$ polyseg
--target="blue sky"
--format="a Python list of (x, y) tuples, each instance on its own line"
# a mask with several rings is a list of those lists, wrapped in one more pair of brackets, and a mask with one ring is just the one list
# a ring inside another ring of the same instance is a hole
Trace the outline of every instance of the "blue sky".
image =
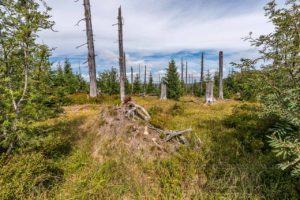
[[(193, 73), (195, 78), (199, 77), (200, 59), (200, 53), (205, 51), (205, 69), (214, 72), (218, 66), (218, 51), (224, 50), (225, 74), (231, 69), (230, 62), (236, 62), (243, 57), (252, 58), (256, 56), (258, 51), (242, 40), (251, 30), (256, 36), (271, 32), (273, 28), (264, 15), (263, 6), (268, 2), (264, 0), (158, 0), (91, 0), (93, 24), (95, 39), (96, 60), (98, 72), (109, 69), (113, 66), (118, 68), (118, 58), (117, 27), (111, 25), (116, 23), (117, 9), (121, 4), (124, 18), (124, 46), (127, 57), (127, 67), (132, 66), (136, 73), (139, 65), (148, 67), (157, 79), (159, 74), (163, 74), (169, 60), (173, 58), (179, 67), (181, 56), (189, 63), (189, 73)], [(56, 67), (57, 63), (67, 57), (71, 61), (74, 71), (78, 71), (79, 62), (83, 73), (87, 78), (87, 67), (85, 63), (87, 51), (85, 47), (75, 49), (81, 44), (85, 43), (85, 23), (75, 26), (76, 22), (83, 18), (83, 8), (81, 0), (77, 4), (72, 0), (48, 0), (48, 5), (53, 8), (51, 12), (52, 18), (56, 23), (55, 28), (58, 32), (44, 31), (40, 33), (40, 40), (52, 47), (56, 48), (51, 59)]]

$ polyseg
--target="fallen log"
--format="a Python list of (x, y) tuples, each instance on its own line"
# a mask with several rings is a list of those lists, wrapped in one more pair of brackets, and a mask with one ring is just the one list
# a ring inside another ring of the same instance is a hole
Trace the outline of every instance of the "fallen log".
[(177, 138), (179, 142), (183, 143), (184, 144), (188, 143), (187, 139), (183, 136), (185, 134), (192, 131), (192, 129), (191, 128), (186, 130), (178, 131), (165, 131), (155, 127), (152, 125), (148, 125), (148, 128), (153, 130), (160, 134), (163, 134), (165, 137), (164, 141), (165, 140), (167, 142), (175, 138)]
[[(151, 117), (147, 111), (146, 109), (139, 105), (132, 102), (133, 101), (129, 101), (124, 104), (124, 112), (126, 116), (127, 117), (133, 119), (139, 118), (147, 122), (151, 119)], [(157, 132), (159, 134), (163, 134), (164, 136), (164, 141), (168, 142), (175, 138), (176, 138), (178, 142), (185, 144), (189, 142), (187, 140), (183, 135), (192, 131), (192, 129), (190, 128), (185, 130), (179, 131), (165, 131), (155, 127), (152, 125), (148, 123), (148, 128), (153, 130)]]
[(150, 116), (146, 109), (139, 105), (132, 102), (128, 102), (123, 106), (125, 106), (124, 109), (125, 115), (130, 118), (135, 118), (135, 116), (137, 116), (143, 120), (148, 121), (152, 118)]
[(182, 135), (192, 131), (191, 127), (190, 129), (179, 131), (174, 131), (166, 132), (166, 136), (165, 141), (169, 141), (175, 137), (181, 137)]

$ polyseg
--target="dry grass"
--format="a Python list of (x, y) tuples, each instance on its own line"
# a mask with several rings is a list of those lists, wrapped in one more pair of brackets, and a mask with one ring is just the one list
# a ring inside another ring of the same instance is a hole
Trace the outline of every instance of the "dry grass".
[[(83, 137), (77, 143), (78, 148), (68, 160), (64, 161), (66, 168), (65, 182), (55, 192), (55, 199), (83, 199), (87, 198), (106, 199), (167, 199), (171, 198), (188, 199), (205, 195), (204, 187), (208, 179), (203, 170), (205, 163), (202, 153), (192, 147), (180, 147), (177, 153), (173, 153), (169, 144), (160, 143), (165, 149), (158, 149), (153, 143), (152, 138), (160, 139), (157, 134), (149, 131), (149, 135), (143, 135), (145, 124), (138, 122), (133, 122), (120, 116), (108, 102), (100, 105), (92, 105), (70, 106), (65, 108), (65, 114), (54, 120), (69, 120), (80, 117), (85, 120), (77, 129)], [(208, 145), (211, 141), (209, 136), (211, 132), (207, 126), (207, 122), (221, 120), (232, 112), (232, 108), (239, 102), (219, 102), (213, 105), (204, 105), (201, 100), (191, 97), (187, 97), (178, 102), (184, 111), (179, 115), (170, 114), (176, 102), (170, 100), (161, 101), (154, 97), (143, 98), (134, 96), (133, 100), (149, 110), (154, 107), (159, 107), (162, 111), (152, 116), (165, 124), (165, 129), (179, 130), (193, 127), (193, 132), (188, 136), (191, 141), (196, 137), (201, 139), (204, 145)]]
[[(275, 192), (277, 189), (263, 184), (257, 173), (264, 166), (260, 162), (260, 157), (255, 154), (245, 154), (240, 143), (234, 134), (235, 129), (224, 126), (223, 121), (232, 114), (233, 108), (242, 103), (235, 101), (219, 101), (212, 105), (205, 105), (202, 99), (191, 97), (184, 97), (178, 102), (170, 100), (161, 101), (155, 97), (132, 97), (135, 102), (145, 107), (151, 114), (153, 125), (170, 130), (180, 130), (192, 127), (193, 131), (187, 135), (190, 144), (173, 147), (173, 144), (163, 142), (158, 134), (148, 130), (150, 134), (144, 135), (146, 125), (142, 122), (127, 120), (116, 108), (116, 100), (110, 100), (104, 101), (100, 104), (69, 106), (64, 108), (64, 113), (58, 117), (35, 125), (36, 127), (45, 125), (54, 126), (62, 122), (67, 126), (66, 132), (72, 135), (72, 151), (67, 155), (56, 161), (56, 165), (60, 167), (64, 173), (63, 181), (39, 196), (40, 199), (263, 199), (266, 191)], [(158, 148), (153, 142), (154, 137), (163, 149)], [(200, 148), (199, 140), (203, 141)]]

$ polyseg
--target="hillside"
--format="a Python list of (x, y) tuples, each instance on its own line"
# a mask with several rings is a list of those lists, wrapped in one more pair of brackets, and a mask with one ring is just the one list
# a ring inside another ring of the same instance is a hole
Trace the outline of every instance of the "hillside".
[[(2, 199), (20, 198), (57, 199), (217, 199), (221, 198), (230, 199), (271, 199), (280, 196), (284, 199), (297, 199), (297, 190), (296, 179), (285, 178), (284, 173), (270, 164), (270, 160), (274, 159), (262, 144), (263, 137), (250, 138), (251, 134), (256, 135), (255, 130), (263, 129), (263, 124), (257, 121), (255, 114), (258, 105), (231, 101), (222, 101), (212, 105), (205, 105), (198, 99), (186, 97), (179, 102), (169, 100), (165, 101), (159, 101), (154, 97), (140, 98), (134, 97), (134, 101), (143, 106), (149, 111), (152, 117), (151, 122), (154, 126), (170, 130), (182, 130), (190, 127), (194, 130), (187, 135), (189, 143), (185, 145), (164, 142), (157, 133), (149, 131), (145, 136), (144, 122), (124, 122), (116, 112), (116, 101), (111, 98), (100, 104), (88, 104), (67, 106), (59, 117), (35, 124), (31, 129), (36, 133), (40, 134), (38, 141), (34, 141), (36, 147), (28, 146), (26, 152), (19, 155), (14, 155), (6, 165), (2, 166), (0, 182), (2, 186), (0, 194)], [(237, 118), (244, 127), (254, 126), (254, 129), (246, 128), (248, 133), (235, 126)], [(157, 143), (152, 142), (154, 137)]]

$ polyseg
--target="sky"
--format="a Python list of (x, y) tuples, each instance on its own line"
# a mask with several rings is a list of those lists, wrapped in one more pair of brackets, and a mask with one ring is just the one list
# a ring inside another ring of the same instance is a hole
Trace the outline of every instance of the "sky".
[[(242, 58), (253, 58), (257, 56), (257, 50), (242, 39), (252, 32), (256, 36), (272, 32), (273, 27), (265, 16), (263, 8), (267, 1), (263, 0), (91, 0), (92, 18), (95, 44), (97, 72), (108, 70), (112, 67), (118, 68), (118, 59), (117, 26), (113, 26), (117, 21), (118, 6), (122, 7), (124, 22), (124, 48), (127, 59), (127, 73), (132, 65), (135, 74), (140, 66), (147, 65), (147, 73), (151, 72), (157, 81), (159, 74), (164, 74), (170, 60), (174, 59), (179, 68), (181, 57), (188, 63), (188, 74), (194, 74), (195, 79), (199, 78), (200, 70), (200, 53), (205, 52), (205, 71), (209, 70), (212, 74), (218, 69), (218, 51), (224, 51), (225, 77), (232, 68), (230, 62), (237, 62)], [(41, 31), (39, 40), (55, 49), (51, 58), (54, 63), (53, 68), (56, 68), (58, 63), (68, 58), (72, 64), (74, 72), (78, 72), (80, 66), (82, 74), (87, 78), (87, 64), (85, 64), (87, 52), (87, 46), (76, 49), (79, 45), (86, 43), (85, 23), (81, 22), (78, 26), (74, 25), (84, 16), (82, 1), (76, 2), (72, 0), (47, 0), (48, 5), (52, 8), (51, 15), (56, 24), (54, 29), (59, 32)]]

